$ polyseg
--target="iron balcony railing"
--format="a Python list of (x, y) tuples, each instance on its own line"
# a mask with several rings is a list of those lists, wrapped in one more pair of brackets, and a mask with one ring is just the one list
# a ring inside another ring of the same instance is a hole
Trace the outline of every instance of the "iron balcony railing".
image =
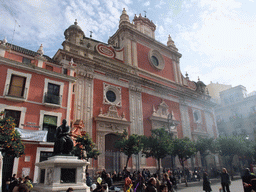
[(44, 98), (44, 103), (48, 103), (57, 105), (61, 105), (62, 100), (62, 96), (57, 96), (49, 93), (45, 93)]
[[(13, 85), (11, 87), (12, 89), (16, 90), (16, 92), (10, 93), (10, 88), (10, 84), (7, 84), (4, 95), (10, 97), (24, 99), (26, 99), (27, 95), (27, 91), (28, 89), (24, 87), (21, 87)], [(22, 94), (17, 94), (20, 93)]]

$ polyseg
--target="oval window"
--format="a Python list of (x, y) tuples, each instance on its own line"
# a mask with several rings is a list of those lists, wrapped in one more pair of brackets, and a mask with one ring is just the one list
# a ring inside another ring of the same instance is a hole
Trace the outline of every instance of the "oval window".
[(158, 66), (159, 66), (159, 62), (157, 58), (158, 57), (152, 56), (151, 58), (153, 65)]
[(115, 102), (116, 100), (116, 95), (114, 91), (110, 90), (108, 91), (107, 91), (106, 95), (107, 99), (111, 102)]

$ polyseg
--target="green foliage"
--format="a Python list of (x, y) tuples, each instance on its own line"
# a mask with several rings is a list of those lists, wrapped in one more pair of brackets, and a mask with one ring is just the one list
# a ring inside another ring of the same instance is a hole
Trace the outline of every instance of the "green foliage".
[[(73, 149), (72, 153), (77, 156), (81, 159), (86, 159), (88, 161), (90, 158), (97, 159), (97, 158), (100, 154), (100, 153), (96, 148), (95, 150), (96, 145), (95, 144), (90, 137), (88, 133), (86, 133), (86, 134), (82, 136), (78, 136), (76, 139), (76, 143)], [(84, 153), (85, 152), (87, 153)]]
[(20, 135), (16, 129), (15, 131), (15, 126), (14, 119), (11, 117), (5, 118), (4, 116), (4, 112), (1, 112), (0, 115), (0, 147), (3, 148), (3, 152), (7, 155), (10, 155), (15, 157), (19, 157), (23, 155), (24, 154), (24, 150), (25, 148), (21, 140)]
[(215, 150), (214, 139), (212, 138), (207, 138), (209, 137), (206, 138), (200, 137), (195, 143), (196, 152), (197, 150), (200, 153), (202, 166), (207, 169), (207, 167), (206, 156), (210, 154), (210, 152), (213, 152), (214, 154)]
[(208, 152), (214, 152), (214, 139), (212, 138), (204, 138), (200, 137), (195, 143), (196, 152), (197, 150), (200, 154), (201, 155), (206, 156), (210, 153)]
[(116, 142), (115, 143), (115, 148), (119, 149), (118, 150), (126, 155), (127, 155), (127, 159), (126, 166), (127, 167), (128, 162), (130, 158), (133, 154), (137, 155), (142, 149), (143, 144), (142, 144), (141, 140), (141, 136), (134, 134), (128, 136), (128, 134), (126, 130), (124, 130), (122, 134), (118, 134), (118, 138)]
[(156, 129), (151, 131), (151, 136), (143, 138), (143, 144), (144, 144), (142, 153), (148, 158), (148, 157), (152, 157), (158, 160), (164, 158), (171, 153), (172, 149), (172, 147), (171, 138), (169, 134), (164, 128), (159, 128), (161, 129)]
[(216, 142), (216, 148), (218, 152), (221, 156), (228, 156), (233, 157), (234, 155), (238, 155), (238, 156), (243, 154), (244, 153), (246, 148), (245, 141), (242, 137), (238, 136), (222, 136), (218, 138)]
[(196, 150), (195, 143), (191, 141), (188, 137), (184, 137), (186, 138), (177, 139), (179, 138), (174, 139), (173, 144), (173, 150), (172, 154), (175, 156), (178, 156), (180, 162), (183, 167), (184, 163), (184, 162), (196, 153)]
[(144, 136), (142, 140), (143, 142), (143, 148), (142, 152), (148, 159), (148, 157), (152, 157), (156, 159), (158, 163), (158, 168), (157, 172), (160, 177), (160, 169), (161, 165), (160, 164), (160, 160), (164, 158), (171, 153), (172, 149), (171, 136), (164, 128), (159, 128), (161, 129), (157, 129), (151, 130), (151, 136), (147, 137)]
[(136, 155), (137, 154), (141, 151), (142, 147), (141, 136), (134, 134), (128, 136), (128, 134), (126, 130), (125, 129), (123, 133), (118, 135), (118, 139), (115, 143), (115, 148), (119, 149), (119, 150), (129, 157), (134, 154)]

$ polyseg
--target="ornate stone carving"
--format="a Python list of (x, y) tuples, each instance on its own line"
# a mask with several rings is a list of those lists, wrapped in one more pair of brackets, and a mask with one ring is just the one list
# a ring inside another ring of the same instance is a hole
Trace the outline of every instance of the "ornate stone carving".
[[(121, 87), (114, 86), (106, 83), (104, 83), (103, 86), (103, 103), (106, 104), (114, 105), (120, 107), (122, 106), (121, 97)], [(108, 94), (110, 94), (113, 96), (109, 98), (108, 98)]]
[(104, 114), (102, 112), (102, 108), (101, 111), (98, 117), (104, 117), (117, 119), (127, 121), (124, 115), (120, 116), (119, 116), (116, 106), (112, 105), (111, 107), (110, 105), (108, 112)]
[(46, 185), (51, 185), (53, 182), (53, 175), (54, 171), (53, 168), (49, 168), (47, 169), (46, 178)]
[(152, 128), (155, 129), (160, 128), (164, 128), (168, 131), (170, 131), (176, 133), (177, 131), (177, 127), (176, 127), (179, 123), (180, 122), (175, 119), (173, 112), (170, 113), (169, 111), (169, 107), (163, 100), (162, 103), (159, 105), (157, 111), (153, 105), (153, 113), (151, 117), (152, 124)]

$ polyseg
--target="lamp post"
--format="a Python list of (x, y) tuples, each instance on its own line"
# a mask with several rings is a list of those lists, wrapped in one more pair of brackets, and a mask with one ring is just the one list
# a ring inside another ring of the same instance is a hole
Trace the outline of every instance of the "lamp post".
[[(168, 122), (168, 131), (170, 135), (171, 139), (173, 139), (173, 134), (171, 130), (175, 129), (176, 126), (173, 119), (173, 114), (171, 113), (169, 113), (167, 118)], [(173, 171), (174, 169), (175, 164), (173, 155), (171, 155), (171, 165)]]

